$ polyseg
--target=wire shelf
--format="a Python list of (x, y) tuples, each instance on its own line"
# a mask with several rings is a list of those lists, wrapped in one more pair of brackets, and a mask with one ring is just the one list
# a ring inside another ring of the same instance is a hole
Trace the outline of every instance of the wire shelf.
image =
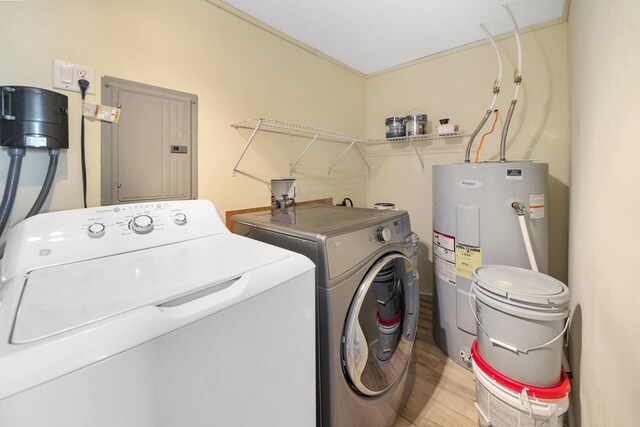
[(356, 143), (366, 143), (370, 141), (368, 138), (324, 129), (290, 123), (266, 118), (257, 118), (252, 121), (245, 121), (233, 124), (230, 126), (236, 129), (245, 129), (254, 130), (258, 124), (261, 131), (295, 136), (308, 137), (313, 137), (318, 135), (318, 140), (334, 141), (338, 142), (349, 143), (356, 141)]
[(449, 138), (459, 138), (469, 136), (469, 135), (462, 131), (455, 132), (444, 134), (434, 133), (418, 135), (407, 136), (390, 138), (378, 139), (368, 139), (366, 143), (369, 145), (375, 145), (393, 143), (421, 141), (442, 139)]
[(360, 154), (370, 173), (371, 168), (365, 157), (359, 149), (357, 145), (376, 145), (408, 142), (415, 151), (424, 171), (424, 162), (413, 142), (451, 138), (459, 138), (469, 136), (461, 131), (445, 134), (434, 133), (401, 137), (378, 139), (369, 138), (318, 128), (290, 123), (266, 118), (257, 118), (252, 121), (245, 121), (232, 124), (230, 126), (238, 130), (245, 138), (248, 130), (250, 133), (243, 151), (233, 169), (232, 173), (235, 177), (239, 165), (258, 132), (262, 132), (283, 135), (302, 137), (311, 140), (289, 171), (290, 175), (314, 143), (319, 140), (346, 143), (347, 147), (333, 163), (329, 169), (329, 174), (340, 160), (353, 148)]

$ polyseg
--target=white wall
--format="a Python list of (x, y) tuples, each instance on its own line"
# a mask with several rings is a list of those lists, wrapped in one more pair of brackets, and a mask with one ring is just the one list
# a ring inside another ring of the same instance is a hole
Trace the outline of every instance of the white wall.
[[(0, 85), (26, 85), (51, 89), (52, 59), (58, 59), (95, 67), (97, 76), (107, 75), (196, 94), (199, 98), (199, 198), (214, 200), (219, 211), (265, 205), (271, 200), (267, 186), (270, 179), (288, 177), (289, 160), (304, 148), (298, 141), (295, 148), (284, 142), (274, 143), (262, 142), (249, 150), (239, 169), (245, 173), (232, 178), (231, 171), (244, 146), (244, 138), (228, 125), (247, 119), (265, 117), (357, 134), (364, 133), (364, 77), (297, 47), (202, 0), (139, 0), (133, 1), (30, 0), (13, 2), (0, 1)], [(364, 204), (366, 172), (361, 159), (355, 154), (349, 154), (329, 177), (325, 165), (333, 161), (342, 147), (320, 143), (291, 177), (298, 179), (298, 199), (351, 197), (357, 203)], [(45, 208), (52, 211), (82, 207), (80, 168), (80, 97), (78, 93), (64, 92), (70, 99), (70, 149), (62, 154), (55, 184)], [(25, 216), (42, 184), (48, 159), (46, 154), (29, 150), (25, 158), (20, 190), (11, 222), (15, 222)], [(100, 123), (88, 122), (87, 130), (88, 203), (91, 207), (100, 203)], [(0, 186), (4, 187), (9, 158), (4, 149), (0, 156)], [(87, 95), (88, 102), (100, 102), (100, 87), (95, 95)]]
[(591, 426), (631, 426), (640, 424), (640, 371), (637, 364), (640, 359), (640, 301), (637, 246), (640, 241), (639, 211), (640, 153), (636, 126), (640, 115), (640, 84), (637, 78), (640, 73), (640, 3), (635, 0), (620, 0), (608, 2), (593, 0), (574, 0), (571, 4), (569, 23), (571, 115), (571, 167), (569, 265), (569, 278), (574, 316), (570, 338), (571, 359), (574, 370), (573, 397), (576, 425)]
[[(507, 159), (530, 159), (549, 163), (549, 192), (547, 202), (549, 221), (549, 274), (566, 283), (567, 271), (569, 155), (567, 57), (567, 24), (562, 23), (522, 33), (523, 64), (523, 82), (519, 100), (511, 123), (507, 148)], [(449, 118), (467, 132), (472, 132), (490, 105), (492, 85), (497, 75), (497, 62), (493, 48), (487, 41), (438, 55), (367, 79), (367, 136), (383, 138), (385, 133), (384, 119), (391, 115), (403, 115), (418, 109), (428, 114), (429, 130), (434, 131), (439, 118)], [(421, 291), (431, 293), (432, 188), (431, 167), (435, 164), (464, 162), (465, 137), (445, 141), (453, 147), (435, 149), (427, 144), (419, 145), (426, 166), (423, 171), (414, 151), (408, 147), (387, 145), (370, 150), (374, 170), (368, 184), (367, 203), (389, 201), (410, 212), (412, 225), (426, 246), (420, 261)], [(499, 43), (504, 62), (504, 77), (497, 107), (505, 116), (514, 91), (513, 72), (517, 55), (513, 36), (502, 39)], [(497, 159), (502, 128), (499, 122), (494, 133), (486, 138), (479, 160)], [(476, 147), (482, 134), (490, 129), (493, 115), (476, 140)]]

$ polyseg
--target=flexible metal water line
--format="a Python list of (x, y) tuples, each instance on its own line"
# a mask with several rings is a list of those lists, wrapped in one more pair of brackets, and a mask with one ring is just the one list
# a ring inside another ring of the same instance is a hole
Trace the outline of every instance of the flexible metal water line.
[(520, 37), (518, 27), (514, 17), (508, 5), (504, 5), (505, 10), (512, 23), (514, 33), (516, 41), (518, 61), (517, 63), (517, 67), (514, 71), (514, 77), (515, 89), (514, 96), (512, 100), (506, 117), (501, 139), (500, 150), (500, 162), (506, 162), (506, 143), (510, 122), (518, 99), (520, 87), (522, 80), (522, 53)]
[(510, 104), (503, 128), (501, 137), (500, 150), (500, 162), (506, 162), (506, 143), (509, 127), (511, 120), (515, 107), (517, 100), (513, 99)]
[(8, 172), (7, 181), (5, 185), (5, 189), (2, 201), (0, 205), (0, 237), (3, 233), (9, 218), (15, 199), (17, 191), (22, 162), (25, 152), (25, 148), (11, 148), (7, 151), (10, 158), (10, 163)]
[(472, 145), (475, 138), (484, 125), (488, 119), (493, 110), (490, 109), (486, 111), (484, 116), (480, 122), (477, 127), (471, 135), (466, 148), (465, 155), (465, 163), (470, 163), (470, 154)]
[(31, 209), (28, 213), (25, 219), (30, 217), (39, 213), (49, 193), (53, 183), (55, 176), (57, 168), (59, 153), (60, 153), (58, 149), (49, 149), (49, 164), (43, 185), (39, 194)]
[(492, 101), (489, 108), (477, 127), (471, 135), (467, 144), (465, 155), (465, 163), (470, 163), (470, 153), (475, 138), (485, 124), (493, 110), (500, 90), (500, 88), (503, 70), (503, 62), (497, 45), (494, 39), (484, 24), (481, 24), (480, 27), (489, 39), (495, 51), (498, 62), (498, 78), (494, 81)]

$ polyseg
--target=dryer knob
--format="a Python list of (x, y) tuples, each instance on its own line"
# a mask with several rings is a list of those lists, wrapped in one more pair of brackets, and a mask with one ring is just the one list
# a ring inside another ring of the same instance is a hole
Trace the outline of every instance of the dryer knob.
[(143, 234), (148, 233), (152, 231), (154, 226), (153, 219), (148, 215), (140, 215), (133, 218), (130, 223), (130, 227), (135, 233), (139, 234)]
[(377, 230), (376, 234), (377, 240), (383, 243), (384, 243), (388, 242), (391, 238), (391, 233), (389, 229), (385, 227), (379, 227)]
[(93, 223), (87, 228), (87, 232), (90, 237), (95, 238), (99, 238), (105, 235), (105, 228), (104, 224), (95, 222), (97, 223)]

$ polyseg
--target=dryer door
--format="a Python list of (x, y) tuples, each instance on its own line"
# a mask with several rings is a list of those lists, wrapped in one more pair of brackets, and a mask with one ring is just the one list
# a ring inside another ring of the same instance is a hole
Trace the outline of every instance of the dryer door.
[(414, 267), (410, 260), (401, 253), (390, 253), (380, 258), (370, 269), (359, 286), (353, 299), (347, 316), (342, 339), (342, 364), (344, 373), (353, 389), (362, 395), (374, 396), (383, 393), (395, 384), (404, 374), (410, 360), (416, 332), (418, 312), (418, 287), (414, 277)]

